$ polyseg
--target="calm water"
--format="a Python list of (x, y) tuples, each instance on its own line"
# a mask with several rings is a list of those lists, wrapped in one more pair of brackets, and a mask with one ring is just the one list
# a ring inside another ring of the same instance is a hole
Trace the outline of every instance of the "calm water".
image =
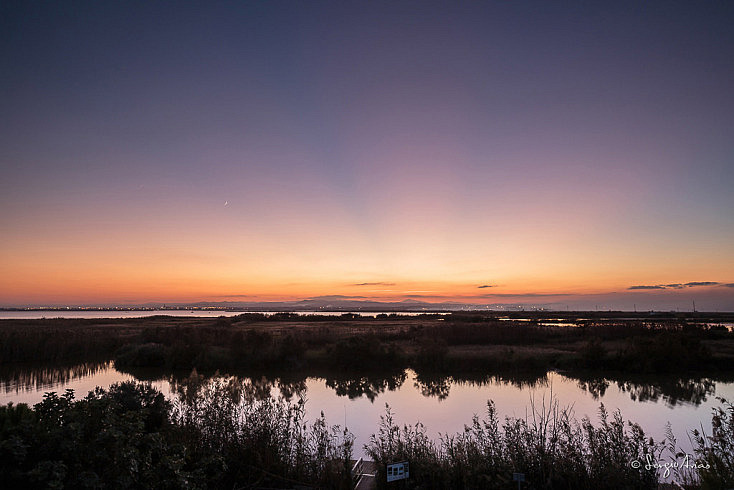
[[(666, 423), (670, 423), (682, 449), (691, 453), (691, 447), (686, 430), (702, 427), (710, 434), (711, 408), (719, 405), (716, 396), (734, 400), (734, 383), (708, 380), (680, 380), (660, 377), (642, 382), (622, 382), (599, 379), (581, 381), (553, 372), (535, 379), (493, 379), (476, 382), (448, 380), (423, 380), (409, 370), (386, 378), (370, 378), (331, 380), (315, 377), (290, 383), (278, 378), (243, 378), (249, 388), (260, 396), (279, 396), (284, 394), (295, 401), (301, 396), (305, 397), (308, 418), (313, 421), (322, 410), (330, 424), (346, 425), (356, 437), (354, 454), (363, 455), (362, 447), (376, 430), (387, 403), (394, 412), (396, 421), (401, 424), (423, 422), (431, 436), (461, 431), (474, 414), (484, 415), (488, 398), (494, 400), (501, 420), (506, 416), (525, 417), (531, 409), (531, 399), (538, 405), (554, 396), (561, 406), (572, 406), (577, 419), (587, 416), (596, 421), (600, 402), (610, 411), (620, 409), (624, 418), (639, 423), (648, 435), (658, 440), (664, 436)], [(79, 399), (97, 386), (105, 387), (116, 382), (137, 379), (132, 375), (115, 370), (112, 363), (85, 365), (67, 369), (38, 369), (18, 370), (0, 373), (0, 403), (38, 403), (46, 392), (74, 389)], [(168, 396), (173, 396), (170, 379), (162, 375), (147, 375), (156, 387)]]

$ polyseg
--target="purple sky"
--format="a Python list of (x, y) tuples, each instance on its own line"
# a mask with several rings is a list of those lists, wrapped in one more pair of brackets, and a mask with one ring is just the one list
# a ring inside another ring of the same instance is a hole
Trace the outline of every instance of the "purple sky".
[[(237, 296), (286, 299), (329, 294), (356, 294), (354, 283), (391, 283), (395, 286), (371, 289), (366, 296), (397, 299), (426, 294), (434, 301), (492, 293), (491, 303), (511, 295), (568, 294), (592, 309), (588, 295), (611, 295), (608, 306), (626, 308), (644, 301), (651, 308), (689, 307), (694, 289), (703, 309), (734, 309), (734, 259), (734, 5), (730, 2), (576, 2), (268, 2), (4, 2), (0, 8), (0, 304), (185, 300)], [(628, 289), (629, 287), (711, 281), (719, 284), (681, 289)]]

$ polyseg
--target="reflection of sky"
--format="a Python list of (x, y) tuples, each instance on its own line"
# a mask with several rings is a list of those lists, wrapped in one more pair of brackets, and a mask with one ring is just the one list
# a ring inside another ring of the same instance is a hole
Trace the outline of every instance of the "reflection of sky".
[[(501, 293), (622, 291), (630, 285), (700, 281), (734, 282), (733, 114), (734, 11), (731, 5), (608, 5), (602, 6), (377, 4), (273, 3), (206, 7), (118, 4), (5, 6), (1, 22), (0, 139), (1, 302), (7, 304), (48, 302), (182, 300), (248, 295), (264, 299), (364, 293), (348, 284), (385, 281), (398, 284), (390, 291), (370, 291), (367, 295), (403, 297), (413, 290), (431, 290), (439, 299), (476, 294), (476, 286), (491, 281)], [(731, 291), (702, 297), (712, 308), (734, 308)]]

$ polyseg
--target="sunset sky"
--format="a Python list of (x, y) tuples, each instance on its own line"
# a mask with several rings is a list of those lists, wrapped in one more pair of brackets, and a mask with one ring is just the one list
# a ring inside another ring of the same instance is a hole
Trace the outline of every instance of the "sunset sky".
[(330, 295), (376, 299), (572, 305), (577, 308), (668, 309), (734, 310), (734, 2), (367, 2), (9, 2), (0, 4), (0, 306), (162, 302), (291, 300)]

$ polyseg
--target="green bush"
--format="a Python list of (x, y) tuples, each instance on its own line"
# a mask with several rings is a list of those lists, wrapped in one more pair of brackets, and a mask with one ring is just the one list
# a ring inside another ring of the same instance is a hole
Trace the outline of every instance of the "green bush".
[(129, 382), (113, 385), (107, 390), (98, 388), (82, 400), (75, 400), (71, 389), (62, 395), (50, 393), (32, 409), (25, 405), (0, 406), (0, 488), (193, 488), (240, 488), (245, 487), (292, 488), (297, 485), (325, 488), (352, 488), (350, 467), (353, 438), (345, 429), (327, 426), (323, 415), (309, 426), (304, 422), (304, 402), (293, 403), (268, 397), (259, 401), (247, 395), (239, 379), (219, 377), (207, 380), (195, 373), (178, 386), (179, 394), (173, 405), (151, 386)]
[(698, 469), (698, 480), (702, 489), (708, 490), (728, 488), (734, 488), (734, 404), (722, 398), (718, 398), (724, 406), (715, 408), (712, 418), (712, 433), (709, 437), (697, 430), (692, 430), (693, 441), (696, 446), (694, 451), (703, 464)]
[(163, 396), (149, 386), (122, 383), (111, 387), (108, 391), (98, 388), (82, 400), (76, 401), (70, 389), (62, 397), (50, 392), (32, 411), (25, 406), (5, 407), (0, 411), (1, 440), (0, 449), (0, 488), (180, 488), (190, 481), (191, 476), (183, 467), (183, 449), (166, 441), (171, 428), (168, 418), (170, 406)]
[(145, 344), (127, 345), (121, 348), (116, 354), (114, 360), (116, 365), (123, 367), (163, 367), (166, 363), (167, 353), (167, 348), (161, 344), (153, 343), (147, 343)]
[(398, 427), (389, 408), (381, 420), (378, 434), (372, 436), (364, 450), (379, 465), (378, 484), (385, 489), (385, 464), (406, 459), (410, 462), (411, 477), (405, 484), (406, 488), (510, 488), (513, 471), (526, 474), (526, 488), (614, 489), (623, 488), (657, 488), (658, 478), (655, 469), (635, 468), (629, 464), (633, 460), (645, 461), (648, 455), (656, 459), (664, 447), (647, 439), (639, 425), (624, 422), (619, 411), (610, 417), (602, 405), (600, 409), (600, 427), (595, 427), (587, 418), (578, 423), (567, 409), (559, 409), (556, 402), (537, 408), (533, 406), (529, 419), (507, 418), (501, 426), (494, 405), (490, 400), (484, 420), (475, 417), (462, 433), (443, 436), (436, 442), (429, 439), (422, 425)]
[(395, 348), (391, 345), (385, 345), (376, 337), (372, 335), (362, 335), (360, 336), (353, 336), (340, 340), (332, 346), (329, 351), (330, 364), (337, 368), (348, 370), (369, 369), (369, 368), (386, 369), (391, 367), (400, 362), (400, 357)]

